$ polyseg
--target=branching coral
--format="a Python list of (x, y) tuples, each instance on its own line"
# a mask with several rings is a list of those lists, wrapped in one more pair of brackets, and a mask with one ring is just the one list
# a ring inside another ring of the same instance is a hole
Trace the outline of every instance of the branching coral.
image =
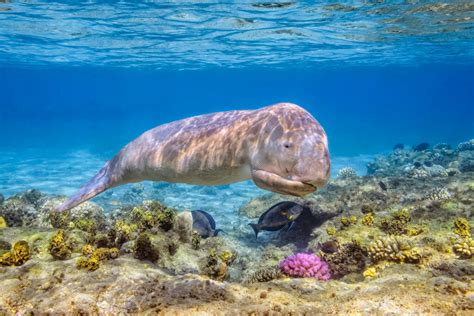
[(421, 255), (418, 249), (411, 246), (409, 242), (405, 239), (398, 237), (390, 236), (385, 238), (379, 239), (373, 242), (368, 248), (368, 252), (369, 256), (373, 262), (376, 262), (384, 260), (396, 262), (401, 263), (419, 263), (421, 259)]
[(73, 244), (63, 230), (58, 230), (55, 234), (51, 239), (49, 243), (48, 250), (51, 255), (56, 259), (63, 260), (70, 258), (74, 246)]
[(341, 168), (338, 172), (338, 178), (345, 179), (347, 179), (357, 177), (357, 173), (356, 173), (355, 169), (354, 169), (350, 167), (343, 167), (345, 168)]
[(464, 239), (459, 239), (455, 244), (453, 248), (454, 252), (460, 256), (462, 258), (471, 258), (474, 254), (474, 241), (471, 237), (467, 237)]
[(15, 243), (10, 251), (11, 252), (4, 253), (0, 258), (0, 266), (18, 266), (23, 264), (30, 259), (30, 251), (28, 243), (22, 240)]
[(436, 188), (431, 190), (423, 197), (426, 199), (428, 199), (434, 201), (443, 201), (448, 199), (451, 197), (451, 193), (445, 188)]

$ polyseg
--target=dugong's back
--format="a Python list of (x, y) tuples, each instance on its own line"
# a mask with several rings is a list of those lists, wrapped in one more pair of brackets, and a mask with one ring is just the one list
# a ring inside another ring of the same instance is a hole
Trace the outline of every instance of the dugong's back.
[(123, 183), (146, 180), (154, 180), (208, 185), (229, 183), (249, 178), (249, 171), (243, 176), (241, 170), (247, 163), (246, 153), (244, 149), (244, 133), (252, 121), (249, 116), (252, 111), (230, 111), (193, 117), (159, 126), (146, 132), (123, 148), (111, 161), (117, 177), (114, 181)]

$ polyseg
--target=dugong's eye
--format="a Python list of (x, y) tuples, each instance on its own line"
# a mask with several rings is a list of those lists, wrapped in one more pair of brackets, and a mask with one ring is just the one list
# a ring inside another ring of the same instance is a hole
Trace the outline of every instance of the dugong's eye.
[(289, 143), (284, 143), (283, 147), (284, 146), (286, 148), (290, 148), (291, 146), (291, 144)]

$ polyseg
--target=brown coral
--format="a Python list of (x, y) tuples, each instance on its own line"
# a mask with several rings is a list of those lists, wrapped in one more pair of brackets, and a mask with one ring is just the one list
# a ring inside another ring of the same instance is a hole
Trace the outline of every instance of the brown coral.
[(157, 248), (152, 243), (149, 235), (145, 233), (141, 233), (135, 241), (133, 249), (134, 257), (141, 260), (148, 260), (154, 262), (156, 262), (159, 258), (159, 252)]
[(329, 254), (324, 252), (321, 257), (329, 264), (330, 271), (332, 278), (337, 279), (341, 278), (346, 275), (351, 273), (358, 272), (362, 272), (366, 265), (367, 252), (361, 247), (359, 243), (355, 242), (351, 242), (342, 245), (337, 252)]

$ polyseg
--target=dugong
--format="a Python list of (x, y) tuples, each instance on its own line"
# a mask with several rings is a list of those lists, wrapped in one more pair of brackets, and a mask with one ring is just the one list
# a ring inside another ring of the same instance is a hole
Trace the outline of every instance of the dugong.
[(57, 212), (68, 210), (110, 188), (129, 183), (149, 180), (202, 185), (221, 185), (251, 179), (260, 188), (286, 195), (303, 196), (325, 185), (330, 175), (330, 159), (326, 133), (313, 116), (304, 109), (292, 103), (281, 103), (255, 110), (242, 110), (214, 113), (187, 118), (162, 125), (147, 131), (124, 147), (88, 182), (75, 194), (57, 208)]

